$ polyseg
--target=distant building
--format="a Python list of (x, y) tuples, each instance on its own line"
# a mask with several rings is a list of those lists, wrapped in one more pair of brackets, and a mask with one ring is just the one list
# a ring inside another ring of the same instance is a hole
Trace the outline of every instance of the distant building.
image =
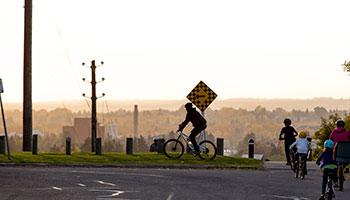
[(136, 105), (134, 105), (134, 138), (137, 138), (138, 136), (138, 106)]
[(108, 128), (108, 139), (114, 140), (117, 139), (118, 135), (118, 133), (117, 124), (111, 124), (113, 125), (109, 125)]
[(33, 135), (43, 136), (46, 135), (39, 130), (33, 130)]
[[(91, 138), (91, 118), (75, 118), (74, 121), (74, 125), (72, 126), (63, 126), (63, 134), (67, 135), (67, 136), (71, 137), (72, 141), (72, 142), (79, 143), (83, 143), (87, 138)], [(102, 139), (102, 141), (105, 137), (105, 128), (103, 124), (97, 123), (97, 130), (96, 137), (101, 137)]]
[[(22, 138), (23, 137), (23, 133), (22, 133), (11, 132), (7, 134), (9, 138), (10, 137), (14, 137), (14, 136)], [(46, 134), (44, 133), (39, 130), (33, 130), (32, 133), (32, 135), (36, 135), (43, 136)], [(0, 133), (0, 136), (5, 135), (4, 133)]]

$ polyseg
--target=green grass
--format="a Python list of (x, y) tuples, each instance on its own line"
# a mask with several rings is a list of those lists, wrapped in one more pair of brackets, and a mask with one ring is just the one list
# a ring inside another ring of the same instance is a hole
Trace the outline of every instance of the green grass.
[(156, 153), (135, 153), (132, 155), (128, 155), (124, 153), (105, 153), (101, 156), (97, 155), (94, 153), (72, 153), (72, 155), (67, 155), (63, 152), (42, 152), (34, 155), (30, 152), (11, 152), (11, 160), (9, 160), (7, 155), (0, 154), (0, 163), (63, 163), (86, 164), (134, 164), (155, 165), (153, 164), (162, 165), (208, 165), (221, 167), (238, 168), (262, 168), (263, 162), (259, 160), (252, 159), (231, 157), (223, 156), (217, 156), (214, 160), (210, 161), (201, 160), (199, 157), (195, 157), (191, 154), (184, 154), (181, 158), (177, 159), (169, 159), (164, 155)]

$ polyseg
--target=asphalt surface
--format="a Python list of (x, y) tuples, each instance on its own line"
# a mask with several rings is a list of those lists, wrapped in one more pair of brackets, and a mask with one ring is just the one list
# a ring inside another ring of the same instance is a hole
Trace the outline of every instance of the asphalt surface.
[[(219, 199), (254, 200), (258, 199), (267, 200), (289, 199), (296, 200), (311, 200), (318, 199), (321, 191), (321, 173), (316, 165), (312, 163), (308, 163), (309, 172), (304, 180), (294, 178), (294, 175), (288, 166), (281, 162), (266, 162), (265, 166), (265, 170), (234, 170), (230, 169), (226, 170), (200, 169), (126, 168), (92, 168), (70, 167), (18, 167), (4, 166), (0, 167), (0, 200), (12, 200), (16, 199), (37, 200), (60, 199), (58, 200), (83, 199), (95, 199), (99, 200), (116, 199), (161, 199), (165, 200), (186, 199)], [(350, 199), (350, 181), (346, 181), (343, 192), (336, 191), (336, 199), (345, 200)]]

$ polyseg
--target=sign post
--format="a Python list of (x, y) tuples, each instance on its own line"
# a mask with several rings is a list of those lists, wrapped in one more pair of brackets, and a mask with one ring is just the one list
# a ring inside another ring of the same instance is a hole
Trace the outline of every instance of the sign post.
[(3, 93), (3, 88), (2, 79), (0, 79), (0, 102), (2, 114), (3, 123), (4, 127), (5, 137), (7, 146), (8, 156), (9, 161), (11, 158), (9, 145), (8, 140), (7, 130), (6, 125), (4, 111), (2, 102), (1, 93)]
[[(187, 97), (195, 106), (201, 110), (201, 113), (204, 119), (205, 116), (204, 110), (212, 103), (217, 96), (217, 94), (213, 91), (202, 81), (200, 81), (196, 86), (187, 96)], [(203, 129), (202, 134), (202, 140), (205, 140), (205, 132)]]

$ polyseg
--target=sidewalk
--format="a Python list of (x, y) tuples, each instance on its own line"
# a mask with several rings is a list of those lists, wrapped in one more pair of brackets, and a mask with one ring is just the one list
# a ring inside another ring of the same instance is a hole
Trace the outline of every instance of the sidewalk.
[(226, 166), (202, 165), (164, 165), (160, 164), (150, 165), (144, 164), (146, 165), (138, 164), (84, 164), (62, 163), (0, 163), (0, 167), (69, 167), (90, 168), (156, 168), (161, 169), (159, 168), (168, 169), (228, 169), (249, 170), (262, 170), (265, 168), (261, 167), (248, 167), (240, 166), (242, 167)]

